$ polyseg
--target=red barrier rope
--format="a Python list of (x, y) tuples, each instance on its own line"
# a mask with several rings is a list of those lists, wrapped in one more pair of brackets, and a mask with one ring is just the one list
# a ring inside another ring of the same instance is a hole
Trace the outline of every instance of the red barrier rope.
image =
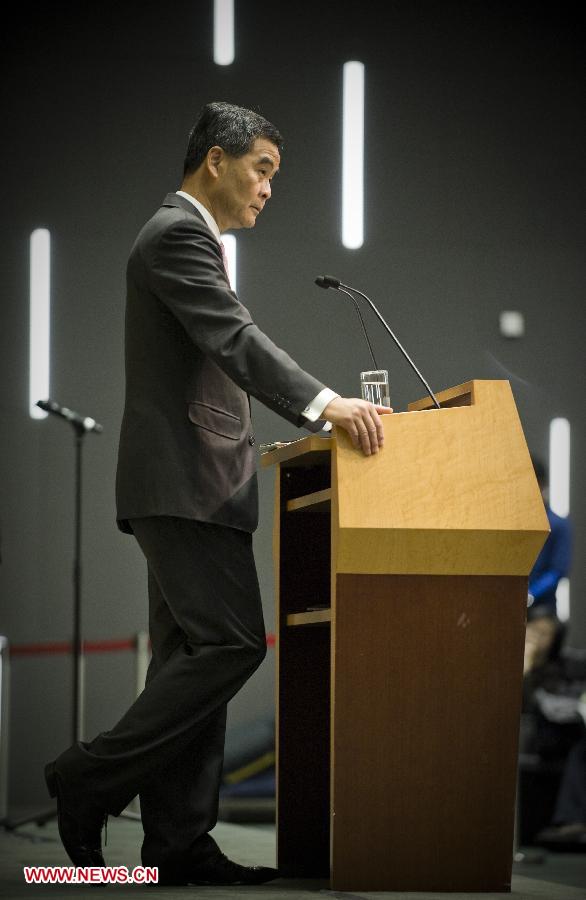
[[(10, 657), (69, 654), (72, 652), (72, 643), (68, 641), (9, 645)], [(92, 641), (88, 640), (82, 642), (82, 652), (85, 654), (126, 651), (136, 649), (136, 638), (129, 639), (117, 639)], [(275, 646), (276, 636), (269, 632), (266, 636), (267, 647), (271, 648)]]

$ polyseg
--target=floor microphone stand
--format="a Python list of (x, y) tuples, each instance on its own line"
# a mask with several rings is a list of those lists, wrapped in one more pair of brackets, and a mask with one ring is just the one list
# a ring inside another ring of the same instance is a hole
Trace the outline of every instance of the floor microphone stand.
[(82, 500), (82, 457), (83, 441), (87, 431), (79, 425), (74, 423), (75, 437), (75, 505), (74, 528), (73, 597), (72, 679), (73, 689), (71, 724), (72, 744), (82, 739), (82, 723), (83, 709), (82, 705), (83, 657), (81, 622), (81, 522)]
[[(81, 740), (83, 728), (83, 667), (84, 663), (81, 621), (82, 616), (81, 589), (82, 568), (81, 564), (82, 508), (82, 479), (84, 438), (89, 431), (100, 433), (103, 429), (94, 419), (81, 416), (68, 409), (48, 400), (36, 403), (39, 407), (68, 421), (74, 430), (75, 452), (74, 493), (74, 557), (73, 561), (72, 668), (71, 743)], [(57, 816), (55, 807), (47, 810), (15, 819), (7, 819), (2, 823), (9, 831), (30, 822), (42, 824)]]

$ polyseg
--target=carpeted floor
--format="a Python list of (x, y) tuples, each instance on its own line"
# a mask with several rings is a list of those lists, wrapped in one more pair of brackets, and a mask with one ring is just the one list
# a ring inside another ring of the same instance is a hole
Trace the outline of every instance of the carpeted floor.
[[(70, 864), (59, 841), (55, 820), (41, 827), (33, 824), (24, 825), (14, 831), (0, 831), (0, 896), (14, 900), (24, 897), (60, 899), (64, 897), (79, 899), (107, 892), (118, 900), (136, 899), (141, 894), (173, 900), (190, 896), (220, 900), (241, 896), (251, 900), (309, 900), (313, 897), (347, 900), (373, 898), (399, 900), (434, 900), (448, 897), (452, 900), (481, 900), (502, 900), (502, 894), (458, 894), (382, 892), (372, 893), (330, 891), (326, 881), (280, 879), (261, 887), (188, 887), (176, 888), (119, 884), (110, 886), (52, 885), (27, 885), (24, 878), (23, 867), (32, 865), (57, 866)], [(583, 900), (586, 896), (586, 854), (555, 854), (545, 853), (540, 861), (515, 862), (511, 896), (517, 900)], [(272, 825), (243, 825), (221, 822), (214, 831), (218, 843), (229, 856), (242, 863), (275, 865), (275, 831)], [(109, 865), (132, 868), (140, 864), (141, 827), (139, 822), (120, 818), (110, 820), (108, 828), (108, 843), (104, 853)]]

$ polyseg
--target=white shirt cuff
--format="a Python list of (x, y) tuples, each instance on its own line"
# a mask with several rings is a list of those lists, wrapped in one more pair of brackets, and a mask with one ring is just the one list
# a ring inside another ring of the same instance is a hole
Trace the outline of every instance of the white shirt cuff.
[(305, 408), (302, 412), (302, 415), (310, 421), (317, 421), (329, 403), (340, 395), (328, 388), (324, 388)]

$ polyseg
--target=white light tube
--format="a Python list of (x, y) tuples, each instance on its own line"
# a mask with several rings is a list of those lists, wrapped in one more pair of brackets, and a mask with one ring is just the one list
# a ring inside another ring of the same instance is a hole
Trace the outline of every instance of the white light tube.
[(569, 515), (570, 503), (570, 425), (568, 420), (563, 418), (554, 418), (550, 424), (549, 447), (549, 504), (553, 512), (564, 517)]
[(364, 64), (351, 60), (343, 65), (343, 125), (342, 148), (342, 242), (345, 247), (351, 249), (361, 248), (363, 241), (364, 163)]
[(230, 65), (234, 60), (235, 55), (234, 44), (234, 0), (214, 0), (214, 62), (219, 65)]
[(228, 234), (222, 235), (222, 242), (225, 248), (227, 258), (228, 272), (228, 276), (232, 290), (235, 292), (237, 291), (237, 258), (236, 239), (234, 235)]
[(50, 232), (46, 229), (40, 228), (33, 231), (30, 238), (30, 320), (29, 343), (29, 411), (31, 418), (38, 419), (45, 418), (48, 414), (35, 405), (38, 400), (45, 400), (49, 398), (50, 356)]
[(568, 578), (561, 578), (556, 591), (556, 609), (558, 618), (563, 622), (569, 621), (570, 615), (570, 584)]

